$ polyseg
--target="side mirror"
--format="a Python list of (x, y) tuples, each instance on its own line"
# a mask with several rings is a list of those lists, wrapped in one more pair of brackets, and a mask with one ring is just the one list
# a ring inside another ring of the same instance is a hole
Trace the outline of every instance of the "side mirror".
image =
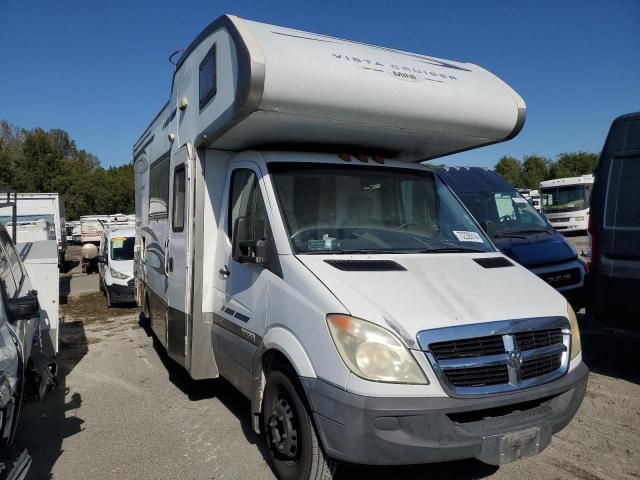
[(263, 239), (255, 240), (249, 239), (248, 217), (238, 217), (234, 223), (232, 238), (232, 245), (233, 259), (240, 263), (248, 263), (263, 264), (267, 263), (267, 240)]
[(492, 239), (493, 238), (494, 230), (493, 222), (488, 220), (483, 220), (479, 222), (481, 227), (486, 234)]
[(8, 309), (14, 321), (27, 320), (37, 316), (40, 309), (37, 293), (35, 290), (25, 296), (8, 300)]
[(108, 262), (108, 260), (106, 256), (104, 255), (97, 255), (96, 258), (97, 263), (102, 264), (107, 264)]

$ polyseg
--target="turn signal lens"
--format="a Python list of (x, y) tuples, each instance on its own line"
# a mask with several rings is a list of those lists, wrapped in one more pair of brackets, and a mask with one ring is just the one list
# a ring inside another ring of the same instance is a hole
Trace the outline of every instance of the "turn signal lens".
[(581, 351), (581, 343), (580, 332), (578, 323), (576, 315), (573, 309), (569, 303), (567, 303), (567, 312), (570, 323), (571, 333), (571, 359), (574, 359)]

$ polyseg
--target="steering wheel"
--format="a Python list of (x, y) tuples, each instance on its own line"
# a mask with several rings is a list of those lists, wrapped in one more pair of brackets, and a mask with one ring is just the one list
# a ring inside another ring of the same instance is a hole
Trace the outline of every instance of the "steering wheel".
[(402, 230), (409, 226), (416, 225), (417, 223), (412, 221), (411, 222), (407, 222), (402, 224), (395, 228), (397, 230)]

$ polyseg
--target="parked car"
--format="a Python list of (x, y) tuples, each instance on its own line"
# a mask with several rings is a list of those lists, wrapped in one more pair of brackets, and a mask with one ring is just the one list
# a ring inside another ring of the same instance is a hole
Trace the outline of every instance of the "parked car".
[(103, 230), (97, 260), (100, 279), (100, 290), (104, 292), (109, 308), (115, 304), (135, 302), (135, 294), (133, 272), (134, 249), (135, 243), (135, 226), (108, 226)]
[(438, 174), (453, 190), (471, 213), (484, 227), (496, 246), (505, 254), (530, 270), (559, 291), (571, 302), (575, 309), (582, 308), (584, 301), (584, 289), (585, 267), (572, 246), (563, 235), (554, 230), (545, 217), (540, 213), (514, 188), (497, 173), (488, 169), (477, 167), (447, 168), (438, 169)]
[(590, 243), (590, 260), (588, 268), (597, 318), (606, 323), (633, 325), (636, 329), (639, 325), (640, 291), (640, 112), (619, 116), (612, 124), (597, 166), (591, 200), (591, 211), (589, 227)]
[(12, 453), (7, 447), (13, 443), (20, 415), (25, 388), (29, 382), (33, 382), (35, 387), (41, 396), (53, 385), (56, 371), (56, 363), (41, 350), (39, 323), (41, 316), (37, 293), (32, 289), (30, 280), (5, 227), (0, 226), (0, 463), (13, 466), (15, 474), (29, 467), (30, 458), (24, 455), (17, 458), (5, 458)]

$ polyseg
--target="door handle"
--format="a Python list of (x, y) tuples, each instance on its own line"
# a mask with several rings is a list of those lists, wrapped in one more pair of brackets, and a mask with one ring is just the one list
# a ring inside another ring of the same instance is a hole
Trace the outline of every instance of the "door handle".
[(221, 268), (218, 271), (224, 280), (230, 276), (230, 271), (229, 271), (227, 266), (226, 265)]

